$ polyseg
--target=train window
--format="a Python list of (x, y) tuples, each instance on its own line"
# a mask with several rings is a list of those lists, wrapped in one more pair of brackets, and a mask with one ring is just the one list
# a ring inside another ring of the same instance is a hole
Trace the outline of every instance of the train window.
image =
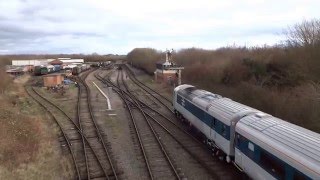
[(223, 125), (222, 127), (222, 131), (221, 131), (223, 136), (226, 136), (226, 125)]
[(240, 136), (238, 133), (236, 136), (236, 146), (239, 146), (240, 144), (240, 139), (241, 141)]
[(212, 118), (211, 121), (211, 128), (214, 129), (215, 129), (215, 126), (216, 122), (215, 118)]
[(284, 179), (285, 177), (285, 167), (283, 163), (279, 160), (278, 160), (274, 157), (265, 151), (263, 149), (260, 153), (260, 163), (264, 168), (265, 169), (271, 174), (277, 177), (277, 179)]
[(248, 144), (248, 149), (251, 149), (249, 150), (254, 151), (254, 144), (250, 142)]

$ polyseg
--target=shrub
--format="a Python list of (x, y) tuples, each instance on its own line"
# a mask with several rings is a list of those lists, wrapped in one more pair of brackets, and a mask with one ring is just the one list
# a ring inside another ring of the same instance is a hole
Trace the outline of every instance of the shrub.
[(0, 85), (0, 94), (3, 94), (8, 87), (11, 82), (12, 82), (12, 78), (7, 75), (3, 67), (2, 69), (0, 66), (0, 78), (1, 76)]
[[(182, 79), (184, 83), (188, 83), (215, 93), (225, 96), (283, 119), (286, 119), (296, 124), (303, 126), (312, 130), (320, 132), (320, 122), (316, 120), (320, 118), (320, 38), (319, 34), (320, 30), (320, 20), (313, 20), (309, 21), (305, 21), (290, 28), (288, 42), (284, 44), (271, 47), (266, 46), (249, 48), (243, 47), (230, 47), (220, 48), (216, 50), (208, 50), (193, 48), (183, 49), (173, 54), (173, 60), (186, 68), (182, 72)], [(154, 49), (144, 48), (138, 48), (131, 51), (128, 55), (128, 60), (136, 66), (146, 70), (149, 74), (153, 74), (155, 67), (155, 62), (164, 59), (164, 54)], [(304, 37), (300, 35), (306, 32), (312, 32), (313, 36)]]

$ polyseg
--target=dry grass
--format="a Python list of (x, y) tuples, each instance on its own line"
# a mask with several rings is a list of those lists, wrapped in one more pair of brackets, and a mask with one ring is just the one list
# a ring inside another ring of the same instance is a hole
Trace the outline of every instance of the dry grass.
[(0, 85), (0, 94), (3, 94), (8, 87), (11, 82), (12, 82), (12, 78), (6, 74), (6, 73), (3, 67), (0, 66), (0, 78), (1, 76)]
[(24, 91), (23, 85), (28, 79), (27, 75), (10, 82), (4, 92), (0, 96), (0, 145), (0, 179), (70, 179), (73, 175), (73, 168), (71, 164), (70, 157), (61, 154), (61, 149), (57, 138), (58, 130), (52, 121), (37, 104), (28, 97)]
[(51, 101), (55, 104), (56, 104), (61, 108), (62, 108), (64, 112), (65, 112), (71, 117), (75, 116), (77, 106), (76, 106), (78, 98), (78, 90), (76, 86), (74, 85), (70, 85), (65, 87), (65, 92), (62, 96), (61, 93), (55, 92), (46, 88), (42, 88), (42, 87), (37, 88), (37, 91), (45, 97)]
[(0, 157), (1, 164), (6, 166), (11, 169), (18, 165), (18, 164), (25, 163), (33, 159), (32, 153), (38, 150), (39, 144), (39, 140), (37, 136), (39, 132), (38, 122), (36, 122), (40, 120), (14, 113), (4, 107), (1, 107), (2, 111), (0, 117), (0, 121), (1, 125), (0, 130), (0, 137), (1, 135), (0, 143), (2, 147), (0, 151), (1, 156)]

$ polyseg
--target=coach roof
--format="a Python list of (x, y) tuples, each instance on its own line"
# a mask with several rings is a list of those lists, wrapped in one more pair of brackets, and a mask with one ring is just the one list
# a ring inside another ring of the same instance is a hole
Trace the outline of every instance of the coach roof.
[(247, 138), (254, 140), (255, 139), (260, 147), (272, 152), (276, 153), (280, 157), (284, 158), (289, 164), (289, 161), (291, 165), (295, 164), (298, 166), (303, 167), (309, 170), (310, 172), (315, 173), (320, 176), (320, 134), (311, 131), (306, 129), (284, 121), (267, 114), (257, 114), (248, 116), (243, 118), (237, 123), (236, 130)]

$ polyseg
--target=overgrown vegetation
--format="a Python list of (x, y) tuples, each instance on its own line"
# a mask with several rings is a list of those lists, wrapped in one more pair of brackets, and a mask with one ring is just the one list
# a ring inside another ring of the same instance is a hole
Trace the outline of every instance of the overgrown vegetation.
[[(320, 20), (312, 20), (310, 21), (304, 21), (289, 28), (287, 32), (288, 40), (280, 45), (250, 48), (244, 47), (227, 47), (214, 50), (207, 50), (195, 48), (183, 49), (173, 54), (174, 62), (185, 67), (182, 73), (183, 83), (189, 83), (208, 90), (215, 93), (225, 96), (273, 115), (320, 133), (320, 27)], [(163, 52), (147, 48), (135, 48), (127, 56), (129, 62), (151, 74), (155, 71), (155, 61), (164, 60), (165, 56)]]
[(0, 118), (0, 179), (69, 179), (74, 176), (74, 169), (70, 156), (62, 154), (60, 146), (57, 141), (59, 130), (50, 118), (25, 92), (23, 87), (28, 80), (29, 74), (14, 78), (6, 74), (5, 69), (5, 65), (11, 65), (11, 60), (16, 59), (53, 59), (61, 57), (78, 58), (82, 58), (86, 61), (95, 62), (122, 59), (126, 56), (118, 55), (99, 55), (94, 53), (90, 55), (76, 54), (62, 54), (34, 55), (30, 54), (10, 55), (0, 55)]
[(10, 77), (1, 69), (0, 74), (1, 78), (0, 83), (0, 145), (0, 179), (66, 179), (73, 176), (73, 169), (68, 156), (62, 156), (59, 145), (56, 139), (56, 134), (58, 131), (51, 122), (52, 122), (39, 107), (29, 98), (24, 90), (23, 86), (28, 79), (27, 75), (14, 79)]
[(0, 94), (4, 94), (5, 90), (7, 89), (9, 85), (12, 81), (12, 78), (7, 75), (5, 71), (4, 67), (1, 67), (0, 65), (0, 78), (1, 76), (0, 85)]

